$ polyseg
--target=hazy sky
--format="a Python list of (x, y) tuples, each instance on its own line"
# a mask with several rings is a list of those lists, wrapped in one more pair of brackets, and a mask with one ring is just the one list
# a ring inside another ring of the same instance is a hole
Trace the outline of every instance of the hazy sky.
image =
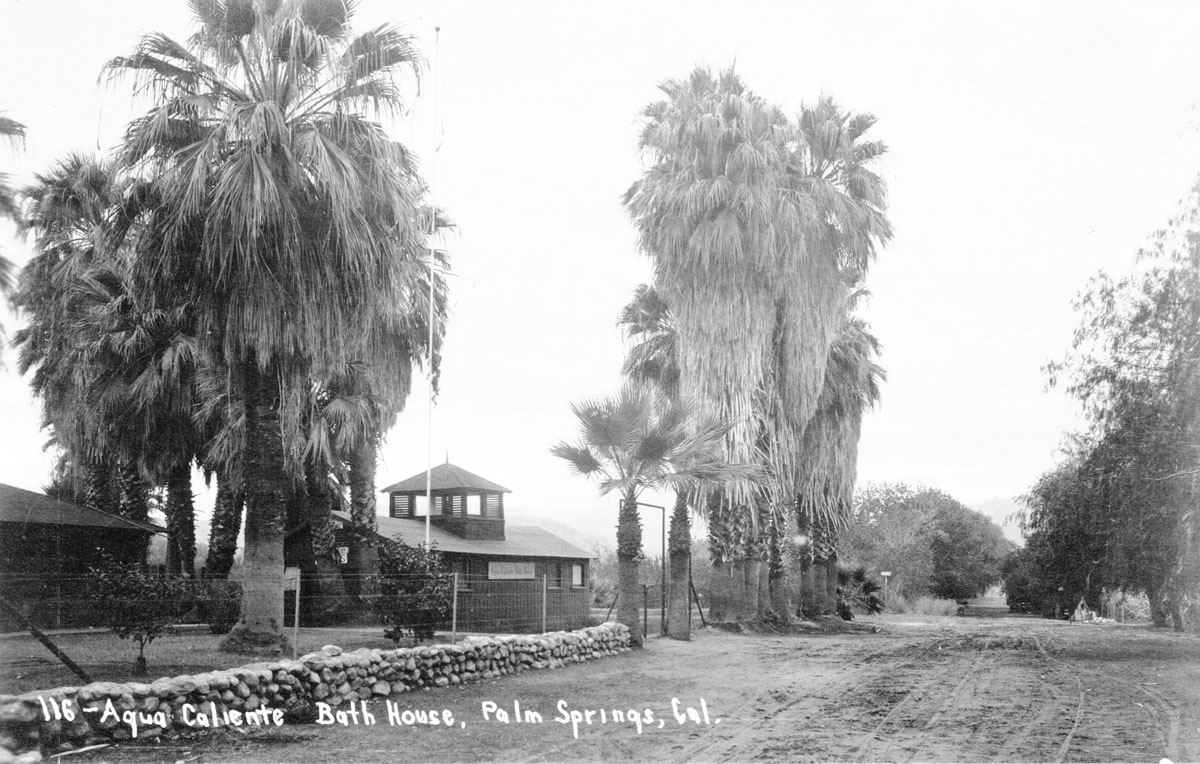
[[(1051, 464), (1062, 433), (1078, 424), (1070, 400), (1046, 390), (1042, 364), (1063, 354), (1075, 325), (1070, 301), (1097, 269), (1124, 270), (1147, 235), (1167, 220), (1199, 170), (1200, 3), (1005, 2), (713, 3), (389, 2), (362, 0), (355, 27), (393, 20), (417, 37), (430, 64), (411, 115), (394, 128), (436, 174), (437, 199), (460, 225), (449, 245), (456, 274), (441, 393), (433, 418), (433, 453), (513, 489), (509, 502), (609, 538), (617, 506), (547, 453), (552, 444), (578, 431), (568, 403), (616, 391), (624, 345), (615, 324), (619, 310), (650, 271), (619, 198), (644, 168), (635, 148), (642, 106), (657, 98), (659, 81), (685, 76), (695, 64), (735, 66), (752, 89), (791, 110), (823, 93), (880, 119), (872, 135), (891, 146), (880, 168), (888, 180), (895, 237), (870, 270), (867, 316), (883, 345), (888, 376), (881, 407), (866, 418), (861, 449), (859, 480), (934, 485), (967, 502), (1022, 493)], [(0, 0), (0, 111), (28, 125), (29, 137), (23, 154), (0, 146), (0, 164), (24, 181), (69, 150), (108, 151), (132, 113), (127, 88), (96, 86), (102, 62), (131, 50), (140, 34), (157, 29), (182, 39), (192, 28), (183, 0), (130, 0), (116, 5), (62, 0)], [(37, 411), (7, 349), (0, 387), (3, 434), (0, 482), (38, 490), (48, 477)], [(381, 455), (380, 486), (425, 469), (425, 388), (419, 385)], [(0, 246), (20, 264), (29, 251), (1, 230)], [(647, 517), (649, 544), (656, 549), (657, 521)], [(433, 93), (438, 93), (440, 129), (432, 121)]]

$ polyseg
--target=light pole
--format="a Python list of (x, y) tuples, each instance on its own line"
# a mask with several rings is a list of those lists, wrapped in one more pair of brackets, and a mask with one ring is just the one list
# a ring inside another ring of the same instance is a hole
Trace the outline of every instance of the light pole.
[(662, 514), (661, 565), (661, 600), (660, 623), (660, 633), (665, 635), (666, 631), (665, 613), (666, 609), (666, 521), (665, 514), (666, 510), (665, 506), (657, 505), (635, 501), (631, 502), (636, 506), (640, 507), (659, 508)]

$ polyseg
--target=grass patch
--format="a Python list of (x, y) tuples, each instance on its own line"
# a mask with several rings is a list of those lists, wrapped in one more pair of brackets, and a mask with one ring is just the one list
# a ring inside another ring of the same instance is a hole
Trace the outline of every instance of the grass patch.
[[(217, 648), (222, 636), (209, 633), (205, 628), (161, 636), (147, 647), (148, 674), (140, 677), (133, 674), (137, 648), (131, 641), (120, 639), (108, 631), (74, 634), (55, 635), (50, 638), (96, 681), (126, 682), (131, 681), (148, 682), (154, 679), (234, 667), (262, 660), (251, 656), (220, 652)], [(0, 641), (0, 694), (14, 694), (63, 686), (77, 686), (82, 682), (43, 646), (32, 637), (10, 637)], [(335, 644), (348, 651), (364, 647), (382, 649), (394, 649), (398, 644), (382, 636), (382, 626), (358, 628), (300, 628), (297, 656), (315, 651), (326, 645)], [(435, 642), (449, 642), (449, 634), (436, 636)], [(400, 646), (410, 645), (411, 641), (401, 641)], [(290, 651), (283, 657), (292, 658)]]

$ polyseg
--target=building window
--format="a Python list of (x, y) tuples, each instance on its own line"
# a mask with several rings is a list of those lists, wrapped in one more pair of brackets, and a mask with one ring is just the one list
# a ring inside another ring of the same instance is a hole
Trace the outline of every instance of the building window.
[(584, 566), (581, 564), (571, 564), (571, 583), (572, 587), (580, 588), (584, 586)]
[(502, 511), (501, 494), (498, 493), (486, 494), (486, 500), (484, 506), (484, 515), (493, 518), (499, 518), (503, 515)]
[(482, 508), (481, 497), (477, 494), (472, 494), (467, 496), (467, 515), (470, 516), (478, 517), (482, 515)]
[(411, 498), (408, 494), (393, 493), (391, 496), (391, 507), (390, 516), (397, 518), (407, 518), (412, 517), (413, 512)]

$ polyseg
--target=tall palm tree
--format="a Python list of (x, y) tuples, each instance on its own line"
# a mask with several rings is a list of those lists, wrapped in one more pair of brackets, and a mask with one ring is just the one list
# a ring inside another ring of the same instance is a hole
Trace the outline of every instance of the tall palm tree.
[(846, 114), (826, 97), (793, 120), (749, 90), (732, 69), (715, 76), (699, 67), (685, 80), (669, 80), (660, 87), (668, 97), (647, 107), (640, 147), (653, 164), (626, 194), (625, 203), (640, 234), (640, 246), (655, 262), (655, 282), (671, 309), (677, 332), (681, 391), (705, 412), (735, 423), (725, 448), (731, 462), (764, 461), (773, 474), (769, 487), (758, 494), (736, 493), (709, 508), (714, 540), (716, 581), (732, 581), (732, 602), (754, 609), (761, 556), (757, 516), (793, 504), (798, 488), (800, 440), (818, 401), (829, 344), (837, 328), (847, 273), (863, 273), (877, 246), (892, 234), (883, 212), (883, 183), (868, 167), (885, 147), (860, 140), (874, 119)]
[[(675, 356), (675, 333), (667, 304), (652, 285), (638, 285), (632, 301), (623, 308), (618, 323), (623, 326), (629, 339), (637, 342), (627, 350), (622, 372), (629, 378), (654, 387), (668, 400), (677, 400), (679, 393), (679, 371)], [(668, 533), (669, 574), (667, 600), (667, 635), (672, 639), (690, 640), (689, 574), (691, 551), (691, 521), (688, 493), (677, 490)]]
[[(108, 246), (112, 211), (123, 196), (123, 186), (110, 165), (82, 155), (71, 155), (35, 178), (35, 183), (23, 192), (30, 204), (28, 222), (36, 234), (34, 256), (22, 270), (19, 286), (12, 300), (26, 318), (26, 325), (13, 340), (19, 351), (18, 367), (22, 374), (33, 370), (30, 382), (34, 393), (41, 399), (44, 425), (52, 431), (54, 440), (87, 475), (86, 502), (90, 506), (144, 521), (147, 512), (146, 491), (133, 449), (137, 441), (102, 401), (104, 390), (117, 371), (108, 361), (94, 356), (108, 339), (94, 318), (126, 295), (128, 287), (126, 253)], [(120, 554), (132, 560), (144, 556), (144, 548), (123, 550)]]
[[(863, 320), (852, 315), (852, 303), (830, 350), (824, 383), (816, 411), (805, 430), (801, 457), (802, 481), (797, 505), (800, 526), (809, 538), (803, 557), (811, 577), (805, 581), (802, 569), (802, 613), (830, 613), (836, 608), (837, 564), (837, 533), (850, 517), (857, 469), (857, 454), (863, 416), (880, 398), (880, 383), (886, 375), (875, 359), (879, 356), (879, 344)], [(832, 518), (825, 509), (835, 507)]]
[(621, 495), (617, 534), (619, 621), (629, 627), (634, 645), (641, 646), (642, 633), (637, 594), (638, 563), (642, 555), (642, 535), (636, 500), (644, 490), (663, 487), (682, 492), (712, 485), (723, 485), (755, 477), (752, 469), (728, 464), (720, 455), (720, 446), (730, 427), (711, 420), (696, 420), (694, 408), (686, 403), (663, 399), (654, 389), (630, 381), (612, 398), (573, 404), (571, 408), (580, 422), (581, 438), (575, 445), (560, 441), (550, 452), (567, 461), (573, 473), (598, 478), (601, 496), (616, 491)]
[(132, 55), (111, 60), (106, 67), (112, 77), (132, 76), (139, 91), (153, 95), (154, 107), (127, 128), (122, 161), (152, 180), (158, 206), (146, 215), (139, 251), (147, 292), (162, 301), (188, 300), (194, 307), (199, 333), (227, 367), (235, 367), (245, 434), (240, 476), (246, 503), (243, 612), (221, 647), (226, 650), (277, 653), (287, 641), (282, 630), (284, 524), (291, 480), (304, 474), (300, 451), (283, 445), (298, 442), (310, 381), (364, 356), (363, 340), (411, 301), (416, 287), (408, 243), (425, 235), (414, 214), (425, 190), (406, 150), (363, 114), (389, 116), (405, 106), (395, 74), (417, 71), (421, 62), (410, 38), (387, 24), (353, 37), (349, 30), (352, 6), (324, 0), (289, 2), (232, 0), (191, 4), (200, 30), (184, 45), (158, 33), (145, 36)]

